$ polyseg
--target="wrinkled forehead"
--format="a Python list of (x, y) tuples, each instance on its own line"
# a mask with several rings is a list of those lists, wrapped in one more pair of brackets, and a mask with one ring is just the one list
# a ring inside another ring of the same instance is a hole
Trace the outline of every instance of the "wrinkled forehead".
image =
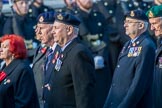
[(126, 16), (125, 21), (129, 21), (138, 22), (144, 22), (144, 21), (132, 18), (128, 17), (127, 18)]
[(66, 2), (71, 3), (77, 1), (75, 0), (63, 0)]
[(36, 26), (36, 28), (45, 28), (52, 27), (52, 24), (39, 24), (39, 22)]
[(138, 20), (133, 18), (127, 17), (126, 17), (125, 20), (137, 21)]
[(75, 0), (81, 2), (88, 3), (92, 2), (92, 0)]
[(151, 23), (158, 23), (162, 21), (162, 17), (156, 17), (154, 18), (150, 18), (149, 21)]
[(25, 3), (29, 3), (31, 1), (27, 0), (13, 0), (14, 3), (23, 3), (21, 2)]
[(55, 21), (53, 25), (53, 26), (62, 27), (66, 25), (66, 24), (63, 23), (58, 21)]

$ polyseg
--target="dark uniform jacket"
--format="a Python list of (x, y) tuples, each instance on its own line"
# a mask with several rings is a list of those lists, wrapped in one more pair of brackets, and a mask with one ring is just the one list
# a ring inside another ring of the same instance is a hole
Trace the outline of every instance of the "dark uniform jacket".
[(143, 34), (137, 38), (133, 44), (132, 45), (130, 41), (125, 44), (119, 56), (118, 60), (118, 64), (115, 70), (110, 91), (107, 98), (104, 108), (152, 108), (152, 97), (151, 92), (153, 75), (155, 51), (155, 46), (149, 36)]
[(34, 26), (36, 25), (36, 19), (32, 18), (27, 15), (25, 16), (21, 16), (15, 13), (14, 14), (13, 16), (8, 18), (5, 23), (4, 26), (3, 30), (3, 34), (16, 34), (22, 36), (24, 39), (29, 40), (31, 39), (32, 40), (36, 39), (34, 38), (35, 36)]
[(120, 0), (120, 2), (122, 6), (124, 13), (126, 13), (131, 10), (137, 9), (141, 9), (146, 12), (150, 7), (151, 9), (152, 4), (153, 6), (153, 1), (139, 0)]
[[(109, 57), (109, 62), (112, 74), (113, 75), (114, 70), (116, 66), (118, 57), (121, 50), (124, 45), (123, 43), (126, 42), (124, 36), (122, 35), (123, 36), (118, 35), (118, 31), (117, 28), (119, 27), (121, 29), (121, 27), (118, 26), (123, 26), (122, 24), (116, 23), (117, 22), (121, 21), (120, 16), (121, 18), (120, 14), (117, 14), (117, 16), (115, 16), (118, 8), (119, 8), (117, 1), (120, 1), (118, 0), (99, 0), (101, 1), (96, 1), (95, 6), (97, 6), (98, 10), (103, 14), (106, 19), (107, 23), (105, 22), (103, 23), (106, 23), (108, 27), (107, 26), (107, 31), (108, 35), (107, 33), (108, 39), (109, 40), (108, 43), (107, 47), (108, 45)], [(121, 8), (119, 11), (121, 12)], [(116, 20), (117, 19), (119, 20)]]
[(36, 7), (34, 4), (34, 2), (30, 4), (32, 5), (29, 6), (29, 13), (30, 17), (35, 17), (36, 19), (39, 15), (40, 14), (46, 12), (53, 11), (55, 10), (51, 8), (47, 6), (46, 7), (43, 3), (40, 7)]
[(162, 47), (161, 38), (160, 40), (160, 45), (159, 45), (157, 50), (156, 50), (155, 65), (154, 79), (153, 82), (153, 89), (154, 103), (154, 108), (161, 108), (162, 106), (162, 91), (161, 93), (162, 89)]
[[(60, 59), (58, 59), (58, 63), (56, 63), (55, 70), (53, 73), (52, 77), (51, 88), (49, 96), (49, 108), (95, 108), (94, 97), (95, 80), (94, 75), (94, 64), (92, 56), (88, 49), (81, 44), (77, 38), (76, 38), (67, 46), (61, 55)], [(60, 70), (59, 68), (60, 66)]]
[[(110, 19), (114, 16), (116, 7), (116, 2), (118, 1), (114, 0), (99, 0), (101, 1), (97, 1), (95, 5), (98, 7), (93, 7), (97, 9), (104, 15), (105, 19), (113, 21)], [(114, 22), (110, 22), (108, 23), (112, 23)]]
[[(86, 44), (92, 52), (94, 57), (100, 56), (103, 57), (104, 67), (96, 69), (96, 73), (95, 71), (96, 77), (96, 82), (95, 103), (97, 104), (97, 108), (103, 107), (106, 96), (109, 90), (112, 78), (112, 72), (111, 68), (112, 64), (110, 61), (109, 55), (110, 53), (108, 47), (109, 44), (108, 39), (108, 32), (106, 24), (106, 21), (103, 15), (98, 11), (92, 9), (89, 13), (85, 12), (80, 9), (76, 15), (77, 16), (81, 19), (82, 22), (81, 23), (79, 26), (80, 35), (82, 38), (84, 43), (86, 43)], [(98, 64), (97, 63), (96, 68), (99, 63)]]
[(3, 34), (3, 30), (4, 24), (6, 20), (7, 17), (3, 15), (5, 14), (1, 13), (0, 14), (0, 38)]
[(33, 69), (34, 76), (37, 90), (37, 93), (38, 97), (40, 106), (43, 106), (43, 88), (42, 88), (44, 84), (44, 62), (45, 64), (46, 53), (48, 49), (46, 46), (42, 47), (41, 44), (36, 50), (36, 52), (34, 56), (32, 69)]
[(28, 65), (23, 62), (23, 60), (17, 59), (16, 59), (12, 61), (8, 66), (4, 68), (3, 73), (4, 71), (7, 75), (6, 78), (2, 81), (0, 83), (0, 108), (39, 108), (39, 106), (37, 98), (35, 84), (32, 70), (31, 69)]
[[(39, 42), (35, 39), (35, 35), (34, 26), (36, 25), (36, 21), (35, 19), (28, 16), (29, 15), (21, 16), (17, 14), (15, 13), (14, 12), (13, 16), (12, 16), (8, 18), (7, 19), (4, 25), (3, 32), (4, 36), (6, 34), (16, 34), (23, 37), (25, 40), (25, 42), (27, 49), (34, 49), (35, 47), (34, 45), (33, 47), (33, 42), (37, 43)], [(28, 54), (29, 59), (28, 57), (28, 59), (30, 63), (32, 62), (32, 58), (34, 53), (33, 52), (32, 50), (27, 50), (29, 51)]]

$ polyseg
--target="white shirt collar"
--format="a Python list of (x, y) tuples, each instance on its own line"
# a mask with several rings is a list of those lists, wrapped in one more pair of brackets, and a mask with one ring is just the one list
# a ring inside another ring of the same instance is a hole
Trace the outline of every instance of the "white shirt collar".
[(54, 43), (52, 47), (50, 45), (50, 49), (51, 47), (53, 51), (54, 51), (57, 45), (57, 43)]

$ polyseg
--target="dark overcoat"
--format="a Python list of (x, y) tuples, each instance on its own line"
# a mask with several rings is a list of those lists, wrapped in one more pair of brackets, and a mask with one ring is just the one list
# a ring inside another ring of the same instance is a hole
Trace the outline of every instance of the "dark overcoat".
[[(56, 63), (55, 70), (52, 75), (51, 90), (49, 96), (49, 108), (95, 108), (94, 97), (95, 80), (94, 73), (95, 75), (94, 62), (92, 56), (92, 55), (88, 49), (80, 43), (80, 42), (77, 37), (68, 45), (62, 53), (59, 59), (59, 63)], [(59, 68), (60, 66), (60, 70)]]
[(22, 61), (24, 60), (16, 59), (12, 61), (8, 66), (4, 68), (3, 72), (5, 72), (7, 76), (5, 78), (0, 84), (0, 108), (39, 108), (39, 106), (37, 98), (36, 89), (33, 74), (32, 69), (29, 67), (30, 66)]
[(48, 49), (45, 45), (45, 47), (42, 47), (41, 45), (36, 49), (35, 54), (33, 60), (33, 64), (32, 64), (33, 66), (32, 67), (34, 75), (35, 83), (36, 83), (37, 93), (39, 101), (40, 106), (43, 106), (44, 102), (43, 104), (43, 92), (44, 78), (44, 66), (46, 55), (46, 53)]
[(162, 46), (161, 42), (162, 42), (160, 38), (160, 42), (156, 51), (155, 64), (154, 78), (153, 83), (153, 90), (154, 104), (154, 108), (161, 108), (162, 106), (162, 91), (161, 93), (162, 89)]
[(154, 45), (152, 40), (147, 35), (143, 34), (136, 39), (134, 43), (131, 44), (131, 41), (127, 42), (123, 48), (119, 56), (118, 60), (118, 64), (115, 70), (110, 91), (107, 98), (104, 108), (152, 108), (152, 97), (151, 90), (153, 78), (154, 63), (155, 53), (155, 45)]

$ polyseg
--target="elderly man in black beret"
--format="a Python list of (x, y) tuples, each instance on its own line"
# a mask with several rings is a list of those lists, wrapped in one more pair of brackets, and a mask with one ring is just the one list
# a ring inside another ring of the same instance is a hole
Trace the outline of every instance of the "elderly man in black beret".
[(157, 48), (155, 60), (155, 69), (154, 73), (153, 88), (154, 105), (154, 108), (162, 108), (162, 5), (158, 5), (160, 6), (154, 6), (147, 11), (146, 15), (147, 15), (149, 19), (149, 23), (151, 24), (151, 30), (153, 30), (155, 35), (157, 39)]
[(93, 58), (91, 52), (82, 44), (77, 36), (78, 34), (78, 27), (80, 23), (79, 19), (72, 15), (67, 13), (58, 13), (56, 14), (55, 15), (55, 21), (53, 25), (53, 31), (54, 41), (58, 43), (61, 47), (62, 52), (59, 56), (56, 62), (55, 69), (52, 76), (51, 89), (49, 100), (49, 108), (95, 108), (94, 97), (95, 79), (94, 77), (95, 71)]
[(146, 32), (148, 25), (148, 21), (147, 17), (143, 11), (139, 10), (134, 10), (127, 13), (126, 16), (124, 24), (125, 29), (125, 33), (132, 39), (126, 43), (123, 48), (118, 58), (118, 63), (115, 70), (110, 90), (105, 103), (104, 108), (152, 108), (152, 97), (151, 92), (153, 72), (154, 68), (155, 46), (153, 42), (150, 38), (148, 34)]
[(54, 19), (55, 12), (46, 12), (41, 14), (40, 14), (37, 19), (38, 21), (37, 26), (35, 31), (37, 36), (37, 39), (40, 40), (41, 44), (40, 45), (37, 49), (33, 60), (33, 70), (36, 84), (38, 97), (39, 99), (40, 107), (43, 108), (48, 108), (48, 104), (46, 101), (48, 97), (48, 95), (47, 95), (50, 90), (50, 86), (49, 83), (51, 76), (52, 69), (54, 69), (54, 63), (52, 60), (53, 57), (54, 59), (54, 55), (59, 52), (60, 48), (54, 41), (52, 33), (52, 26), (54, 22), (55, 18)]

